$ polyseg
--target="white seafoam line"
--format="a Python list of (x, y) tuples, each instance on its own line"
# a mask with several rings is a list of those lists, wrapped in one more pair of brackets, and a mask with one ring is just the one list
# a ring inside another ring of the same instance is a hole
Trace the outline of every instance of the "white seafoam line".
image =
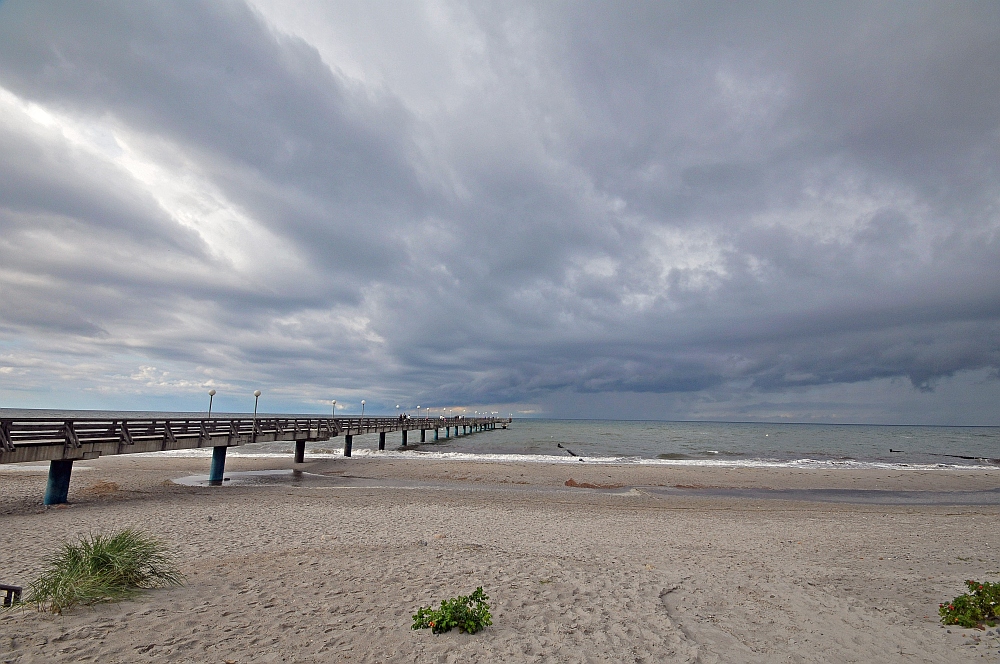
[[(701, 459), (651, 459), (636, 457), (573, 457), (546, 455), (514, 454), (477, 454), (457, 452), (397, 451), (377, 451), (362, 448), (354, 451), (352, 456), (358, 458), (499, 463), (593, 464), (598, 465), (634, 465), (690, 467), (744, 468), (838, 469), (923, 470), (976, 470), (997, 471), (995, 465), (914, 464), (845, 460), (831, 461), (805, 458), (785, 461), (762, 459), (727, 460)], [(132, 456), (152, 458), (168, 456), (177, 457), (207, 458), (211, 456), (211, 448), (141, 453)], [(280, 453), (242, 452), (237, 448), (230, 448), (230, 454), (244, 458), (287, 458), (290, 452)], [(306, 459), (311, 460), (343, 458), (343, 452), (321, 453), (310, 453), (307, 449)]]

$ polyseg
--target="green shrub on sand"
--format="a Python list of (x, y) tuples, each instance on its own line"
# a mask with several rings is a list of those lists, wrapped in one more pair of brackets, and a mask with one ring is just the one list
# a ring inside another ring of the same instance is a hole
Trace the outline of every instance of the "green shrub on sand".
[(184, 580), (162, 540), (131, 529), (126, 529), (110, 535), (93, 535), (83, 538), (78, 544), (64, 543), (61, 551), (46, 560), (44, 572), (29, 586), (25, 602), (36, 606), (40, 610), (47, 610), (58, 613), (77, 604), (90, 604), (128, 599), (144, 589), (180, 585)]
[(489, 606), (485, 601), (489, 598), (485, 594), (482, 587), (478, 587), (470, 596), (460, 596), (442, 601), (440, 609), (436, 610), (431, 607), (421, 607), (412, 617), (413, 621), (412, 629), (431, 628), (433, 633), (437, 634), (449, 631), (454, 627), (458, 627), (461, 632), (475, 633), (492, 624), (492, 617), (489, 610)]
[(957, 625), (968, 628), (981, 627), (984, 623), (992, 627), (1000, 618), (1000, 583), (981, 582), (973, 580), (966, 580), (966, 585), (969, 591), (957, 597), (950, 602), (939, 605), (939, 612), (942, 622), (947, 625)]

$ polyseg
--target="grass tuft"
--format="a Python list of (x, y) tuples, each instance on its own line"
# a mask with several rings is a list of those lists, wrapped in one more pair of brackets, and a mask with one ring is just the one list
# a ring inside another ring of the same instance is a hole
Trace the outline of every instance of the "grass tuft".
[(184, 580), (163, 541), (133, 529), (126, 529), (110, 535), (98, 534), (83, 538), (78, 544), (64, 543), (61, 551), (46, 560), (44, 572), (29, 586), (25, 603), (34, 604), (38, 609), (59, 613), (77, 604), (87, 605), (131, 598), (144, 589), (180, 585)]

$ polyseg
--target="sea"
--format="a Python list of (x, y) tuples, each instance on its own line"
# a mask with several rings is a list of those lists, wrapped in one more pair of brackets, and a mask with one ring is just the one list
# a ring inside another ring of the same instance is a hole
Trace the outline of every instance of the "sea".
[[(435, 441), (433, 431), (426, 431), (426, 442), (420, 444), (418, 432), (410, 431), (407, 446), (403, 449), (399, 432), (388, 434), (385, 452), (377, 452), (378, 434), (354, 436), (352, 454), (449, 459), (514, 460), (577, 463), (616, 463), (743, 467), (917, 468), (924, 469), (970, 468), (1000, 465), (1000, 427), (785, 423), (580, 420), (517, 418), (506, 428), (459, 436), (446, 437), (442, 428)], [(105, 418), (167, 418), (204, 417), (203, 413), (32, 410), (0, 409), (0, 417)], [(250, 444), (229, 450), (232, 455), (284, 455), (292, 452), (292, 444), (284, 442)], [(343, 438), (307, 444), (306, 455), (342, 456)], [(208, 454), (210, 450), (189, 450), (167, 454)], [(246, 417), (247, 413), (215, 413), (219, 417)]]

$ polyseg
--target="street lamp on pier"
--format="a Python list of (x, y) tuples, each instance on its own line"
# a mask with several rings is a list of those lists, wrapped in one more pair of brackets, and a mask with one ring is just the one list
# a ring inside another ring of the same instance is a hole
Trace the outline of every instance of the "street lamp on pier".
[(361, 412), (361, 416), (363, 419), (364, 415), (365, 403), (366, 403), (364, 399), (362, 400), (361, 401), (362, 408)]
[(336, 404), (337, 404), (336, 400), (332, 400), (332, 416), (335, 417), (335, 412)]
[(208, 393), (210, 397), (210, 400), (208, 410), (208, 418), (211, 418), (212, 409), (213, 401), (214, 397), (217, 393), (215, 389), (210, 389)]
[(261, 390), (255, 390), (253, 394), (255, 398), (255, 402), (253, 420), (252, 442), (256, 442), (257, 426), (257, 414), (259, 397), (261, 396)]

